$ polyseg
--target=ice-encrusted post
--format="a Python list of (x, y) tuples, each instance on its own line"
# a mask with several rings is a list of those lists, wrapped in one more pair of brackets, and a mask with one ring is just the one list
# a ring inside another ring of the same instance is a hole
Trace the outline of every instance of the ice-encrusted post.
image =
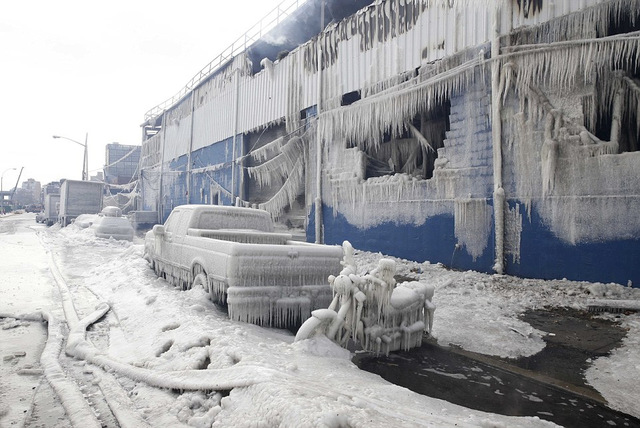
[(165, 108), (162, 114), (162, 141), (160, 159), (160, 173), (158, 191), (158, 198), (156, 203), (156, 207), (158, 212), (157, 220), (159, 224), (164, 222), (164, 206), (163, 177), (164, 173), (165, 153), (166, 131), (167, 125), (166, 127), (167, 112)]
[[(321, 128), (318, 122), (316, 137), (316, 187), (315, 210), (315, 243), (323, 243), (322, 192), (322, 139)], [(322, 56), (321, 39), (324, 29), (325, 0), (321, 1), (321, 25), (320, 32), (317, 39), (317, 92), (316, 117), (319, 119), (321, 111), (322, 87)]]
[(234, 113), (233, 120), (233, 135), (232, 150), (231, 173), (231, 201), (232, 205), (236, 195), (235, 190), (236, 184), (235, 180), (236, 172), (236, 164), (238, 156), (236, 152), (237, 148), (238, 123), (239, 115), (239, 68), (236, 68), (234, 72), (234, 96), (233, 109)]
[(500, 82), (500, 75), (501, 71), (500, 60), (500, 32), (501, 2), (494, 2), (495, 8), (493, 22), (493, 37), (491, 46), (492, 72), (491, 96), (492, 124), (493, 171), (494, 189), (493, 195), (494, 199), (495, 256), (495, 263), (493, 268), (498, 274), (502, 274), (504, 270), (504, 206), (505, 196), (502, 184), (502, 136)]
[(191, 95), (190, 118), (189, 145), (187, 157), (187, 204), (191, 204), (192, 184), (192, 172), (193, 166), (192, 155), (193, 149), (194, 131), (193, 133), (194, 125), (195, 99), (195, 95), (193, 92)]
[(611, 143), (616, 146), (616, 153), (618, 148), (621, 130), (621, 122), (623, 98), (623, 93), (624, 91), (622, 86), (624, 75), (622, 71), (618, 71), (614, 74), (618, 82), (618, 87), (615, 93), (613, 101), (612, 122), (611, 126), (610, 139)]

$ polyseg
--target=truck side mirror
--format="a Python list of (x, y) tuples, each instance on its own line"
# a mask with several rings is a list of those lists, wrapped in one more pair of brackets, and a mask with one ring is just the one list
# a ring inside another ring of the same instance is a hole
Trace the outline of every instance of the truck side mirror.
[(164, 225), (159, 224), (155, 224), (157, 225), (154, 225), (152, 230), (153, 230), (154, 235), (159, 236), (157, 235), (161, 236), (165, 234), (165, 229)]

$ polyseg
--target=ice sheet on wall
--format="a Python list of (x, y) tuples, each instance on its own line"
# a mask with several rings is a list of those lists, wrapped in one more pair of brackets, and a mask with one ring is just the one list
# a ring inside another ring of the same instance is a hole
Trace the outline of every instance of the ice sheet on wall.
[(492, 214), (493, 208), (489, 205), (485, 199), (460, 198), (455, 200), (455, 235), (458, 245), (463, 246), (472, 257), (474, 261), (483, 254), (489, 243), (489, 239), (492, 223)]
[[(640, 63), (640, 39), (636, 32), (603, 38), (555, 42), (543, 45), (511, 48), (502, 60), (509, 71), (511, 84), (505, 82), (505, 96), (513, 89), (512, 96), (520, 101), (518, 107), (507, 101), (505, 108), (520, 110), (517, 114), (503, 116), (511, 130), (508, 145), (514, 158), (515, 194), (509, 197), (523, 202), (530, 219), (532, 206), (538, 211), (547, 227), (561, 240), (572, 245), (613, 240), (636, 239), (640, 234), (640, 223), (630, 220), (640, 208), (640, 173), (640, 155), (637, 151), (620, 153), (620, 131), (624, 112), (632, 112), (631, 118), (637, 117), (639, 92), (632, 76)], [(616, 2), (576, 15), (594, 28), (604, 25), (597, 19), (605, 19), (608, 27), (611, 9), (632, 2)], [(610, 138), (605, 142), (594, 135), (596, 119), (607, 106), (611, 109)], [(565, 19), (549, 26), (564, 24)]]

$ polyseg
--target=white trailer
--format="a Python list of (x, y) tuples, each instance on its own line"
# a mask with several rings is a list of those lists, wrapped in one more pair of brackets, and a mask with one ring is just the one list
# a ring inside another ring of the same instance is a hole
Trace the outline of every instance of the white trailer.
[(82, 214), (98, 214), (102, 210), (104, 185), (100, 182), (69, 180), (64, 180), (61, 186), (60, 195), (59, 222), (65, 227), (78, 216)]

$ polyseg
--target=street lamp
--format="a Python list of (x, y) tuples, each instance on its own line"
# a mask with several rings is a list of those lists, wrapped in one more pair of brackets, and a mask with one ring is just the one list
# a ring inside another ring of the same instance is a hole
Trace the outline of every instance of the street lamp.
[(87, 182), (89, 178), (88, 175), (88, 149), (87, 145), (88, 137), (88, 132), (85, 137), (85, 142), (84, 144), (72, 139), (63, 136), (53, 135), (53, 138), (56, 139), (62, 138), (75, 143), (84, 147), (84, 155), (82, 175), (82, 180)]
[(3, 178), (5, 173), (10, 170), (16, 170), (17, 168), (13, 167), (15, 168), (9, 168), (4, 171), (3, 172), (0, 176), (0, 192), (4, 191), (3, 190)]

